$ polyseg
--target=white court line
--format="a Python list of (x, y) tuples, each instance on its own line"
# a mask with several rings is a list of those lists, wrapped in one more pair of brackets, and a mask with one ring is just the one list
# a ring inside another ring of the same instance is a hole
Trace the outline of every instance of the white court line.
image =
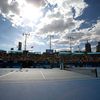
[(45, 79), (46, 81), (46, 78), (41, 70), (40, 72), (44, 80)]
[(6, 74), (0, 76), (0, 78), (11, 74), (15, 72), (10, 72)]

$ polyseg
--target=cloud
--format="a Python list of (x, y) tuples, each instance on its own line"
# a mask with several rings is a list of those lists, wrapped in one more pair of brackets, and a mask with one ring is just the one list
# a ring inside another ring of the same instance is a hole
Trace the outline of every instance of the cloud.
[[(69, 45), (69, 41), (68, 36), (72, 36), (74, 38), (72, 44), (73, 46), (73, 43), (76, 48), (79, 45), (85, 46), (83, 45), (87, 39), (98, 41), (100, 40), (99, 37), (100, 39), (99, 33), (100, 35), (100, 20), (97, 21), (97, 23), (92, 25), (93, 26), (88, 28), (82, 29), (80, 29), (81, 24), (86, 21), (81, 19), (80, 20), (76, 19), (78, 17), (82, 15), (84, 11), (84, 9), (88, 7), (88, 6), (84, 0), (45, 0), (10, 0), (10, 2), (9, 2), (6, 0), (0, 0), (0, 14), (2, 15), (11, 22), (13, 26), (18, 26), (22, 27), (26, 32), (26, 26), (28, 32), (32, 32), (35, 37), (37, 32), (37, 39), (32, 38), (31, 41), (36, 44), (42, 45), (46, 44), (45, 41), (42, 40), (46, 38), (48, 34), (57, 35), (57, 38), (52, 40), (52, 42), (55, 47), (58, 45), (65, 44), (62, 46), (68, 46)], [(47, 42), (49, 42), (49, 39), (47, 39)], [(44, 42), (40, 44), (41, 41), (42, 41)], [(36, 42), (33, 41), (38, 41)], [(32, 27), (32, 31), (31, 29)], [(34, 5), (36, 6), (33, 6)]]
[(18, 3), (19, 2), (13, 1), (9, 4), (7, 0), (0, 0), (0, 9), (2, 13), (7, 14), (11, 11), (12, 12), (16, 14), (19, 14)]
[[(71, 2), (70, 0), (64, 0), (64, 1), (61, 1), (61, 0), (49, 0), (47, 1), (47, 0), (21, 0), (20, 2), (19, 0), (8, 0), (8, 1), (7, 0), (0, 0), (0, 11), (2, 15), (6, 18), (11, 21), (13, 26), (16, 25), (16, 26), (21, 26), (21, 27), (24, 27), (24, 26), (30, 26), (30, 27), (33, 27), (35, 23), (36, 24), (37, 21), (36, 20), (40, 20), (38, 18), (36, 19), (36, 17), (38, 17), (39, 15), (36, 15), (38, 11), (38, 13), (40, 13), (40, 11), (39, 10), (34, 10), (34, 7), (31, 7), (30, 4), (32, 5), (32, 4), (38, 6), (39, 8), (38, 9), (40, 9), (42, 11), (39, 18), (42, 19), (42, 14), (45, 13), (47, 18), (50, 18), (53, 19), (55, 16), (56, 18), (60, 18), (63, 17), (63, 18), (66, 18), (70, 16), (72, 17), (73, 12), (72, 11), (71, 9), (72, 9), (72, 7), (78, 7), (78, 9), (81, 9), (81, 10), (79, 10), (81, 14), (82, 13), (82, 10), (83, 8), (82, 7), (84, 6), (85, 9), (86, 6), (85, 6), (85, 3), (82, 0), (79, 0), (77, 1), (79, 3), (79, 5), (81, 4), (81, 6), (75, 5), (75, 2), (73, 3), (73, 2)], [(65, 20), (64, 21), (63, 20), (61, 24), (63, 24), (63, 27), (65, 27), (66, 25), (64, 25), (64, 24), (66, 24)], [(60, 22), (60, 20), (58, 20), (58, 23), (57, 20), (53, 21), (54, 22), (53, 24), (56, 23), (58, 24)], [(53, 12), (51, 9), (55, 9)], [(34, 14), (32, 15), (32, 13), (34, 13), (35, 12), (35, 15)], [(35, 19), (34, 19), (34, 16), (36, 15)], [(71, 24), (71, 22), (68, 22), (69, 24)], [(71, 26), (67, 24), (67, 28), (68, 26)], [(77, 12), (75, 8), (75, 12)], [(67, 7), (67, 10), (66, 10), (66, 7)], [(46, 25), (43, 26), (46, 27)], [(26, 12), (27, 14), (24, 13)], [(48, 9), (47, 7), (49, 7)], [(45, 12), (43, 10), (45, 10)], [(28, 15), (30, 15), (30, 17)], [(32, 18), (29, 18), (32, 17)], [(64, 29), (64, 28), (61, 28)], [(8, 1), (10, 1), (8, 2)], [(58, 5), (56, 6), (56, 5)], [(82, 6), (82, 5), (84, 5)], [(27, 10), (29, 10), (27, 11)], [(74, 24), (73, 22), (72, 22)], [(33, 24), (33, 26), (32, 25)], [(55, 8), (56, 8), (56, 9)], [(49, 14), (50, 13), (50, 14)], [(34, 15), (34, 16), (33, 15)], [(78, 16), (78, 15), (77, 15)], [(33, 19), (32, 18), (33, 18)], [(69, 20), (70, 21), (70, 20)], [(48, 25), (49, 26), (49, 25)]]
[(67, 19), (69, 20), (65, 21), (62, 19), (57, 19), (59, 20), (54, 20), (49, 24), (42, 26), (44, 27), (40, 29), (41, 34), (42, 33), (55, 32), (65, 32), (63, 31), (67, 28), (71, 29), (70, 28), (74, 27), (75, 23), (71, 20), (73, 19)]
[(83, 29), (81, 30), (80, 28), (79, 32), (84, 32), (84, 37), (82, 38), (86, 39), (85, 38), (89, 40), (93, 40), (98, 41), (100, 40), (100, 20), (97, 20), (97, 23), (92, 25), (90, 28)]
[[(78, 45), (80, 45), (80, 47), (84, 50), (85, 44), (87, 42), (87, 40), (89, 41), (92, 47), (92, 51), (95, 51), (96, 48), (97, 42), (99, 42), (100, 41), (100, 20), (97, 20), (97, 23), (96, 24), (94, 24), (90, 28), (82, 29), (82, 30), (80, 29), (80, 30), (77, 30), (77, 32), (76, 33), (74, 33), (75, 35), (73, 35), (73, 37), (76, 36), (76, 39), (75, 40), (73, 40), (75, 43), (74, 43), (74, 48), (77, 47)], [(76, 36), (77, 33), (78, 32), (78, 34), (81, 34)], [(72, 33), (73, 34), (73, 33)]]
[(62, 48), (62, 51), (65, 47), (66, 50), (69, 50), (70, 39), (68, 37), (70, 36), (74, 39), (71, 39), (71, 44), (74, 51), (77, 50), (78, 50), (78, 46), (79, 46), (81, 50), (85, 50), (85, 44), (87, 41), (87, 39), (90, 43), (92, 47), (92, 51), (95, 51), (96, 49), (97, 42), (99, 42), (100, 40), (100, 20), (97, 20), (97, 23), (92, 25), (92, 27), (78, 30), (78, 29), (75, 30), (70, 32), (69, 34), (68, 32), (60, 35), (59, 36), (56, 40), (55, 38), (53, 42), (52, 40), (52, 43), (56, 48), (61, 50)]
[(43, 6), (46, 4), (45, 0), (26, 0), (28, 4), (29, 3), (32, 4), (38, 7)]
[[(65, 0), (61, 2), (60, 0), (56, 1), (58, 0), (55, 0), (55, 4), (56, 2), (58, 6), (53, 12), (47, 12), (46, 17), (45, 16), (44, 21), (45, 21), (49, 22), (47, 23), (44, 22), (39, 24), (41, 27), (42, 25), (42, 27), (38, 29), (38, 34), (39, 32), (44, 34), (45, 33), (59, 32), (58, 33), (64, 32), (66, 31), (75, 29), (80, 27), (80, 26), (83, 22), (83, 20), (75, 20), (73, 17), (74, 14), (73, 13), (72, 7), (73, 8), (75, 9), (75, 16), (80, 16), (85, 8), (87, 7), (87, 4), (82, 0), (74, 1), (76, 2), (69, 0)], [(53, 3), (54, 0), (47, 0)], [(79, 5), (81, 5), (81, 6), (77, 6)], [(78, 5), (77, 4), (78, 2)]]
[[(79, 45), (80, 39), (82, 39), (84, 36), (84, 32), (82, 32), (78, 30), (80, 26), (84, 21), (85, 20), (77, 20), (73, 18), (75, 18), (81, 15), (82, 15), (82, 14), (84, 10), (87, 6), (87, 4), (82, 0), (78, 0), (74, 2), (74, 1), (69, 0), (65, 0), (61, 2), (60, 0), (57, 1), (55, 0), (54, 3), (57, 3), (58, 7), (53, 10), (55, 11), (51, 12), (47, 12), (45, 17), (41, 20), (41, 24), (40, 22), (37, 27), (38, 27), (36, 31), (38, 33), (41, 35), (48, 34), (53, 34), (55, 37), (56, 33), (58, 35), (57, 39), (53, 39), (52, 42), (52, 43), (55, 47), (59, 47), (59, 45), (63, 45), (64, 48), (64, 45), (66, 49), (66, 45), (69, 49), (69, 41), (68, 36), (74, 36), (74, 39), (72, 45), (75, 43), (77, 43), (74, 45)], [(52, 2), (54, 0), (50, 0), (51, 3)], [(73, 9), (75, 10), (73, 13)]]
[[(26, 25), (26, 26), (30, 26), (31, 28), (32, 24), (36, 23), (33, 21), (36, 20), (37, 19), (33, 19), (32, 21), (32, 18), (31, 18), (31, 20), (30, 19), (30, 18), (26, 18), (25, 16), (30, 14), (30, 13), (27, 12), (26, 11), (27, 8), (29, 12), (31, 12), (31, 15), (32, 16), (30, 17), (34, 17), (36, 14), (33, 16), (32, 15), (32, 12), (34, 15), (33, 11), (35, 12), (34, 10), (34, 7), (30, 7), (30, 3), (32, 6), (32, 4), (38, 6), (39, 8), (42, 12), (41, 11), (42, 15), (44, 12), (49, 19), (51, 15), (51, 19), (55, 17), (58, 18), (62, 17), (66, 18), (70, 16), (71, 18), (73, 15), (72, 8), (76, 9), (75, 10), (75, 16), (78, 16), (82, 14), (82, 12), (86, 6), (86, 3), (82, 1), (84, 0), (78, 0), (74, 2), (75, 1), (67, 0), (62, 1), (60, 0), (47, 0), (49, 1), (45, 0), (20, 0), (22, 1), (16, 0), (0, 0), (0, 11), (3, 16), (11, 21), (13, 25), (22, 26), (22, 27)], [(50, 10), (52, 9), (56, 9), (54, 11)], [(40, 18), (42, 19), (42, 17), (40, 13)], [(36, 16), (37, 18), (39, 15)], [(27, 22), (24, 21), (27, 20)], [(49, 8), (46, 7), (48, 6)], [(27, 13), (26, 15), (25, 12)], [(47, 14), (50, 13), (49, 15)], [(78, 2), (78, 6), (77, 4)], [(39, 11), (35, 11), (37, 12)], [(31, 27), (30, 25), (31, 23)], [(44, 10), (46, 11), (43, 11)], [(24, 15), (23, 13), (24, 12)], [(65, 28), (65, 25), (64, 26)]]
[[(42, 16), (42, 12), (40, 12), (40, 7), (38, 6), (39, 7), (35, 7), (38, 5), (42, 6), (39, 4), (43, 2), (43, 0), (0, 0), (0, 14), (4, 17), (10, 21), (11, 21), (12, 25), (13, 26), (17, 26), (24, 27), (28, 26), (33, 27), (36, 22), (37, 22), (36, 20), (40, 17)], [(31, 2), (33, 1), (34, 4), (36, 4), (36, 6), (33, 6)]]
[(83, 1), (85, 0), (73, 0), (75, 1), (69, 0), (64, 0), (63, 5), (63, 7), (67, 9), (67, 7), (74, 8), (75, 12), (74, 11), (75, 15), (75, 18), (81, 15), (82, 15), (82, 14), (84, 10), (84, 7), (85, 9), (88, 5)]

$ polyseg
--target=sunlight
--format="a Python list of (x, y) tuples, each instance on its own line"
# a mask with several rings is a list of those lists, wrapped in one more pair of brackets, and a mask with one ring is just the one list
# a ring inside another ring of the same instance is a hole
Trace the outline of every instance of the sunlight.
[(39, 19), (42, 15), (42, 13), (39, 8), (36, 7), (32, 5), (27, 4), (27, 5), (24, 6), (21, 11), (21, 15), (23, 19), (26, 19), (32, 22), (36, 22), (38, 19), (39, 21)]

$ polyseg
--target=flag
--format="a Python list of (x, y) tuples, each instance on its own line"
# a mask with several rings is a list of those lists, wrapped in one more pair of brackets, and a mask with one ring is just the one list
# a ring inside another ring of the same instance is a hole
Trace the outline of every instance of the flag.
[(34, 46), (31, 46), (31, 48), (34, 48)]

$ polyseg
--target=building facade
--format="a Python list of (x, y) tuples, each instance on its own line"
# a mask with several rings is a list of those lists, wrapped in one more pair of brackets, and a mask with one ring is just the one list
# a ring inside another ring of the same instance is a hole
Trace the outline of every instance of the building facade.
[(22, 50), (22, 42), (19, 42), (18, 45), (18, 50)]
[(100, 52), (100, 42), (98, 42), (98, 45), (96, 47), (96, 52)]
[(87, 52), (91, 52), (91, 45), (87, 40), (87, 43), (85, 45), (85, 51)]

